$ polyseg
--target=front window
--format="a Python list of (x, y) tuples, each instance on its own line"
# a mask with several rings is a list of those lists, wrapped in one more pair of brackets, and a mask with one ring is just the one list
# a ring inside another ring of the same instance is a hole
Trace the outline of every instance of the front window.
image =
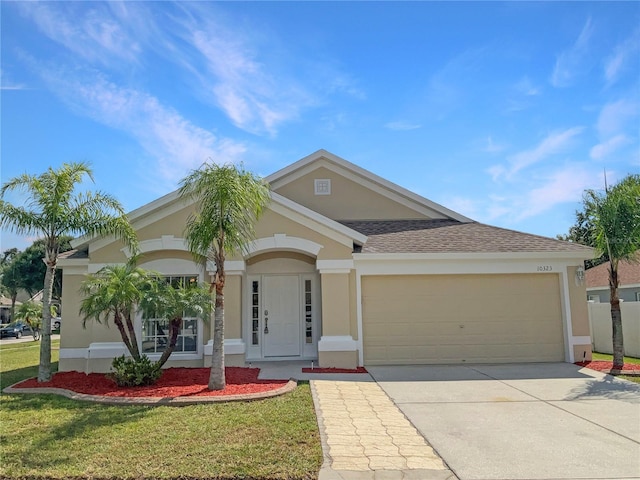
[[(169, 343), (169, 337), (170, 331), (169, 320), (165, 318), (148, 318), (143, 320), (142, 329), (142, 351), (147, 354), (162, 353), (167, 347)], [(183, 316), (181, 328), (178, 335), (174, 353), (193, 353), (197, 351), (198, 318)], [(197, 285), (198, 275), (185, 275), (181, 276), (166, 276), (162, 278), (176, 289), (180, 284), (189, 285)]]

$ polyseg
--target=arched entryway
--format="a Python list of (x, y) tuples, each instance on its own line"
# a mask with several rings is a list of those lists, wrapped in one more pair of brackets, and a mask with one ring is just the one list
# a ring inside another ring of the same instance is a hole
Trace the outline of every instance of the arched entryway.
[(243, 330), (247, 347), (247, 360), (307, 359), (318, 359), (318, 342), (320, 338), (321, 312), (320, 277), (316, 268), (316, 259), (304, 253), (291, 251), (270, 251), (256, 254), (246, 259), (246, 275)]

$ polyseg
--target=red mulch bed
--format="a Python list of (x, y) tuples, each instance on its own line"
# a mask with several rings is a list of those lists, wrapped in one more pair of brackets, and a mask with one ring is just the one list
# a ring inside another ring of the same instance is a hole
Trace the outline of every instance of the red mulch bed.
[[(613, 362), (609, 361), (587, 361), (583, 362), (576, 362), (575, 364), (580, 366), (589, 368), (595, 370), (608, 373), (613, 369)], [(628, 371), (635, 371), (640, 372), (640, 364), (626, 363), (621, 370)]]
[(312, 368), (306, 367), (301, 369), (303, 373), (333, 374), (354, 373), (368, 373), (364, 367), (358, 367), (355, 369), (330, 368)]
[(34, 378), (26, 380), (14, 386), (14, 388), (36, 388), (49, 387), (66, 389), (78, 393), (111, 397), (151, 397), (170, 398), (190, 396), (223, 396), (267, 392), (281, 387), (286, 384), (287, 380), (258, 380), (260, 368), (225, 367), (226, 388), (222, 390), (214, 391), (208, 391), (209, 368), (173, 368), (165, 369), (156, 384), (150, 386), (128, 387), (119, 387), (108, 375), (95, 373), (87, 374), (79, 372), (60, 372), (55, 374), (50, 381), (40, 383)]

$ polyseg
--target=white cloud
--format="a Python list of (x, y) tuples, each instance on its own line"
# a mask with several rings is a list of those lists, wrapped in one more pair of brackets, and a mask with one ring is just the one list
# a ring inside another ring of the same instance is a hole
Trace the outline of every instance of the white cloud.
[(421, 125), (413, 123), (401, 121), (397, 121), (393, 122), (386, 123), (384, 127), (391, 130), (400, 131), (404, 131), (413, 130), (421, 128)]
[(637, 101), (633, 100), (622, 99), (615, 102), (609, 103), (604, 106), (600, 112), (596, 127), (599, 135), (603, 137), (618, 133), (626, 128), (626, 123), (637, 117), (639, 112), (639, 105)]
[[(298, 117), (302, 109), (317, 104), (316, 95), (309, 91), (283, 69), (271, 66), (263, 60), (268, 57), (263, 51), (265, 47), (259, 44), (249, 35), (240, 30), (229, 30), (210, 16), (204, 16), (184, 22), (182, 36), (194, 50), (197, 55), (189, 67), (199, 80), (201, 87), (227, 115), (234, 125), (244, 130), (259, 134), (265, 132), (275, 136), (280, 125)], [(345, 83), (332, 88), (347, 88)], [(203, 63), (202, 69), (197, 65), (199, 61)]]
[(536, 87), (526, 75), (519, 81), (514, 85), (514, 90), (522, 95), (527, 96), (536, 96), (541, 94), (541, 90), (537, 85)]
[(91, 3), (91, 8), (85, 8), (87, 4), (79, 3), (47, 3), (20, 2), (20, 7), (23, 14), (33, 20), (42, 33), (51, 39), (63, 45), (72, 52), (89, 61), (104, 64), (115, 64), (114, 60), (118, 62), (136, 62), (141, 48), (136, 38), (124, 29), (122, 23), (112, 16), (112, 11), (105, 4)]
[(637, 60), (640, 53), (640, 27), (634, 31), (630, 37), (616, 46), (611, 54), (605, 62), (604, 69), (604, 74), (607, 85), (610, 85), (616, 82), (627, 66), (629, 61)]
[(496, 143), (491, 136), (486, 138), (484, 147), (482, 149), (484, 152), (493, 154), (500, 153), (506, 149), (506, 145), (502, 144)]
[(555, 87), (566, 87), (572, 85), (577, 76), (583, 71), (585, 59), (589, 52), (588, 48), (590, 39), (593, 32), (593, 28), (591, 24), (591, 18), (588, 18), (581, 31), (577, 39), (573, 45), (558, 55), (550, 80), (551, 84)]
[(475, 218), (478, 212), (478, 202), (472, 199), (458, 196), (454, 196), (447, 199), (442, 204), (446, 204), (448, 208), (465, 216), (469, 218)]
[(561, 169), (554, 172), (547, 176), (543, 184), (529, 191), (522, 199), (524, 202), (517, 217), (518, 221), (531, 217), (539, 215), (552, 209), (559, 204), (570, 202), (576, 202), (580, 200), (585, 189), (593, 187), (597, 182), (592, 173), (586, 170), (583, 166), (575, 164), (570, 164)]
[(90, 72), (78, 77), (77, 69), (72, 77), (64, 70), (41, 70), (40, 74), (54, 92), (72, 108), (81, 114), (110, 127), (124, 132), (133, 137), (159, 163), (155, 169), (149, 169), (149, 173), (157, 173), (172, 185), (190, 169), (196, 168), (209, 159), (218, 163), (235, 162), (245, 151), (244, 145), (228, 139), (219, 139), (212, 133), (195, 125), (171, 108), (163, 105), (157, 98), (144, 92), (119, 86), (109, 81), (102, 75)]
[(525, 150), (508, 157), (509, 166), (505, 167), (501, 165), (492, 166), (488, 171), (492, 176), (494, 181), (503, 176), (508, 180), (511, 180), (515, 174), (532, 165), (536, 164), (562, 152), (573, 142), (574, 138), (581, 134), (584, 129), (583, 127), (573, 127), (563, 131), (551, 133), (546, 137), (535, 147), (529, 150)]
[(427, 100), (431, 105), (427, 108), (433, 112), (438, 120), (444, 118), (452, 111), (458, 108), (462, 105), (466, 90), (461, 85), (464, 83), (480, 69), (487, 55), (488, 49), (480, 47), (469, 49), (454, 57), (449, 61), (429, 79), (427, 94)]
[(590, 153), (590, 157), (595, 160), (600, 160), (611, 155), (620, 148), (630, 143), (630, 139), (624, 135), (620, 134), (613, 137), (603, 142), (598, 144), (591, 148)]

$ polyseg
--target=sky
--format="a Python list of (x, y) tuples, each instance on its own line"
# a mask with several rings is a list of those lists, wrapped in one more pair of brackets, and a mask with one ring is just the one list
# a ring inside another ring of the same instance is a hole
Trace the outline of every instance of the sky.
[[(109, 192), (130, 212), (174, 190), (182, 177), (207, 161), (238, 163), (264, 177), (322, 148), (414, 192), (480, 222), (545, 236), (566, 233), (573, 223), (585, 188), (603, 189), (605, 173), (609, 185), (640, 169), (640, 2), (80, 2), (1, 2), (0, 179), (3, 183), (22, 173), (39, 174), (68, 162), (89, 161), (96, 181), (81, 188)], [(2, 231), (0, 249), (26, 248), (34, 239)], [(24, 200), (14, 193), (5, 198), (14, 204)]]

